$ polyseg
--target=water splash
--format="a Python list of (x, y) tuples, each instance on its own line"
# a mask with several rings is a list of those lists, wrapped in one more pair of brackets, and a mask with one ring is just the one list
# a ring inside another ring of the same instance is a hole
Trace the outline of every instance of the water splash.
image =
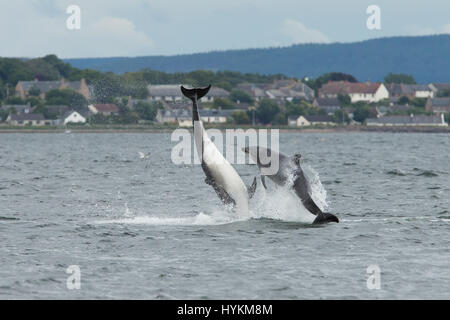
[(307, 165), (303, 167), (304, 173), (310, 184), (311, 188), (311, 196), (314, 201), (321, 210), (324, 211), (328, 208), (328, 204), (326, 200), (327, 196), (327, 193), (320, 180), (318, 172), (314, 170), (311, 166)]
[[(309, 224), (313, 222), (316, 216), (310, 213), (303, 205), (301, 201), (291, 188), (293, 181), (288, 182), (286, 186), (278, 186), (266, 179), (268, 187), (267, 191), (260, 182), (253, 197), (249, 203), (249, 213), (240, 213), (220, 205), (209, 210), (212, 213), (208, 213), (201, 212), (193, 216), (165, 217), (161, 217), (146, 214), (142, 215), (133, 213), (128, 207), (128, 203), (125, 203), (125, 211), (120, 218), (106, 220), (96, 221), (95, 224), (109, 224), (113, 223), (122, 224), (168, 225), (219, 225), (248, 220), (253, 219), (268, 219)], [(326, 199), (327, 193), (320, 180), (319, 175), (310, 165), (303, 168), (306, 177), (310, 183), (313, 199), (320, 209), (325, 210), (328, 206)]]

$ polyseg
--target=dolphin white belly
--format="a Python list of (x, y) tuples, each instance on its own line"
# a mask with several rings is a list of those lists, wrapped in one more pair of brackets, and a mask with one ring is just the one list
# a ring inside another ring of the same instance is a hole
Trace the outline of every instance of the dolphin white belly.
[[(200, 126), (203, 132), (203, 161), (210, 171), (217, 184), (223, 187), (228, 194), (232, 197), (235, 202), (237, 210), (242, 213), (246, 213), (249, 211), (248, 204), (249, 198), (247, 188), (239, 175), (234, 168), (223, 156), (212, 141), (209, 138), (201, 123)], [(197, 145), (197, 152), (200, 152), (198, 148), (200, 147)]]

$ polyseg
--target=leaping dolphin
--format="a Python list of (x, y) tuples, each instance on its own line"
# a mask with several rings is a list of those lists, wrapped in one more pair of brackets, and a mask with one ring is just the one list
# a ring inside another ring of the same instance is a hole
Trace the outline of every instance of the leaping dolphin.
[(198, 100), (207, 94), (212, 85), (207, 86), (209, 87), (188, 89), (182, 86), (181, 89), (183, 95), (192, 100), (193, 104), (192, 117), (196, 149), (200, 159), (202, 168), (206, 176), (205, 182), (213, 187), (215, 191), (224, 204), (231, 204), (235, 207), (237, 211), (248, 214), (249, 208), (248, 202), (255, 192), (256, 188), (256, 176), (251, 186), (247, 188), (239, 175), (233, 167), (222, 155), (208, 136), (200, 119), (198, 108)]
[[(334, 214), (323, 212), (315, 203), (311, 197), (311, 187), (309, 181), (305, 176), (300, 164), (301, 155), (299, 154), (289, 157), (279, 152), (279, 169), (275, 174), (266, 176), (278, 185), (283, 186), (292, 183), (292, 187), (295, 191), (296, 195), (300, 198), (303, 204), (307, 210), (317, 216), (312, 224), (317, 224), (331, 222), (339, 222), (339, 220)], [(268, 148), (254, 147), (249, 147), (243, 148), (244, 152), (249, 154), (251, 157), (257, 164), (259, 168), (268, 166), (261, 163), (260, 160), (260, 155), (264, 153), (272, 158), (277, 156), (277, 153)], [(265, 175), (261, 175), (261, 181), (264, 187), (267, 188), (265, 181)]]

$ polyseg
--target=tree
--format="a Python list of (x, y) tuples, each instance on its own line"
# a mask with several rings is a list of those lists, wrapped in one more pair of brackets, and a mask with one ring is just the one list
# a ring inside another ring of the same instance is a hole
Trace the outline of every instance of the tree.
[(287, 119), (286, 115), (282, 112), (279, 112), (279, 113), (275, 115), (274, 119), (272, 120), (272, 124), (277, 125), (286, 125), (287, 123)]
[(339, 94), (338, 96), (338, 100), (340, 104), (341, 107), (349, 106), (351, 103), (351, 99), (349, 95), (347, 95)]
[(420, 108), (425, 108), (425, 103), (426, 105), (427, 98), (412, 98), (414, 99), (410, 99), (410, 104), (413, 106)]
[(235, 111), (237, 112), (233, 112), (232, 117), (233, 119), (236, 124), (250, 124), (251, 121), (250, 118), (246, 112), (242, 111)]
[(46, 62), (52, 66), (57, 69), (61, 77), (68, 78), (72, 70), (72, 66), (68, 63), (65, 63), (56, 56), (57, 55), (51, 54), (53, 55), (48, 55), (42, 58), (42, 60)]
[(352, 75), (339, 72), (333, 72), (329, 73), (326, 73), (322, 75), (314, 80), (308, 80), (306, 84), (312, 88), (312, 89), (317, 90), (321, 88), (323, 84), (325, 84), (329, 82), (330, 81), (343, 81), (354, 82), (358, 82), (356, 78)]
[(5, 109), (0, 109), (0, 121), (2, 121), (2, 122), (6, 120), (8, 116), (8, 111), (4, 110)]
[(295, 116), (306, 115), (307, 113), (307, 112), (304, 105), (290, 102), (286, 102), (285, 108), (286, 106), (286, 112), (288, 116)]
[(52, 114), (49, 113), (48, 108), (43, 105), (39, 105), (34, 108), (33, 113), (39, 114), (39, 113), (44, 115), (45, 118), (50, 119), (56, 119), (56, 116)]
[(371, 116), (372, 116), (372, 112), (369, 106), (361, 106), (363, 107), (358, 107), (354, 112), (353, 117), (355, 121), (363, 123), (365, 120)]
[(215, 108), (228, 109), (233, 109), (234, 107), (234, 106), (233, 102), (226, 98), (221, 98), (219, 97), (214, 99), (214, 103), (213, 104)]
[(27, 97), (25, 101), (25, 103), (29, 103), (32, 107), (40, 105), (44, 105), (45, 104), (43, 100), (41, 98), (35, 97)]
[(400, 97), (397, 101), (397, 103), (401, 105), (405, 105), (409, 104), (409, 98), (405, 96)]
[(37, 88), (34, 86), (28, 91), (30, 92), (28, 92), (30, 96), (34, 96), (36, 97), (40, 95), (41, 93), (41, 91)]
[(121, 85), (119, 80), (115, 74), (111, 73), (104, 74), (93, 82), (94, 89), (93, 92), (94, 93), (93, 98), (97, 103), (110, 103), (114, 100), (113, 98), (121, 95)]
[(263, 99), (259, 104), (256, 110), (256, 116), (261, 123), (266, 124), (270, 124), (273, 119), (275, 115), (279, 113), (280, 109), (278, 105), (275, 101), (268, 99)]
[(21, 99), (22, 98), (15, 96), (13, 96), (6, 99), (5, 104), (16, 105), (21, 105), (25, 104), (25, 101)]
[(443, 90), (438, 92), (437, 97), (450, 97), (450, 89), (445, 89)]
[(230, 94), (230, 100), (234, 101), (232, 102), (237, 102), (244, 103), (253, 104), (253, 98), (247, 93), (243, 91), (239, 90), (232, 90)]
[(345, 110), (341, 109), (337, 109), (334, 113), (333, 119), (334, 117), (334, 122), (342, 124), (346, 123), (349, 124), (350, 122), (350, 118), (348, 114)]
[(5, 86), (4, 86), (2, 81), (0, 77), (0, 100), (4, 99), (4, 98), (6, 95), (6, 91)]
[(55, 89), (47, 92), (46, 97), (47, 105), (66, 105), (74, 109), (79, 111), (84, 109), (87, 107), (88, 103), (84, 96), (73, 90), (68, 88), (59, 90)]
[(57, 68), (52, 65), (44, 60), (37, 58), (39, 59), (35, 59), (27, 60), (24, 62), (26, 67), (32, 72), (33, 76), (33, 78), (36, 78), (41, 81), (48, 81), (59, 80), (60, 78), (60, 74)]
[(398, 83), (409, 84), (416, 84), (416, 82), (413, 76), (405, 74), (394, 74), (391, 72), (385, 77), (384, 82), (388, 84), (391, 83), (395, 83), (400, 84)]
[(162, 108), (162, 104), (160, 102), (152, 103), (151, 103), (140, 101), (134, 107), (134, 109), (141, 119), (153, 121), (155, 119), (157, 112), (158, 109)]

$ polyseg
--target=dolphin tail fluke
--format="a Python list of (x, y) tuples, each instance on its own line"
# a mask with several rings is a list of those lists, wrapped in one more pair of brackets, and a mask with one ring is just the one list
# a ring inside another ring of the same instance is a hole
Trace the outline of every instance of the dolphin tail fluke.
[(200, 117), (199, 114), (197, 101), (207, 94), (211, 87), (211, 85), (207, 86), (209, 87), (202, 88), (198, 88), (188, 89), (182, 86), (181, 85), (181, 90), (183, 94), (183, 95), (192, 100), (193, 104), (193, 108), (192, 112), (193, 116), (192, 120), (194, 125), (195, 121), (200, 121)]
[(184, 96), (185, 96), (195, 102), (195, 101), (200, 99), (208, 93), (211, 87), (211, 85), (207, 86), (209, 87), (202, 88), (198, 88), (188, 89), (182, 86), (181, 85), (181, 90)]
[(324, 223), (333, 222), (339, 223), (339, 219), (334, 215), (330, 213), (323, 212), (319, 212), (321, 213), (318, 213), (316, 218), (313, 223), (314, 224), (320, 224)]

